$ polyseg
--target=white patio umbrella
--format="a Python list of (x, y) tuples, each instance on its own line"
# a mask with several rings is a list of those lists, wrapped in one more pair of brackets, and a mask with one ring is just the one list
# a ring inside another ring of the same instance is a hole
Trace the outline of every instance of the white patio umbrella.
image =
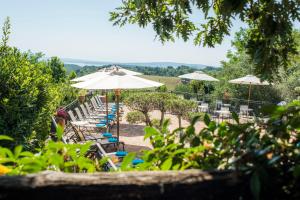
[(104, 74), (91, 80), (74, 84), (71, 86), (78, 88), (87, 89), (91, 89), (95, 90), (99, 89), (104, 90), (110, 90), (114, 89), (117, 99), (117, 136), (119, 140), (119, 102), (120, 90), (123, 89), (138, 89), (145, 88), (158, 87), (163, 85), (161, 83), (134, 76), (126, 74), (127, 73), (120, 71), (116, 70), (107, 74)]
[(219, 80), (213, 77), (208, 75), (205, 73), (201, 71), (195, 71), (195, 72), (182, 75), (178, 76), (179, 78), (192, 80), (205, 81), (219, 81)]
[[(106, 67), (101, 69), (96, 72), (85, 75), (71, 80), (73, 82), (82, 82), (91, 80), (95, 78), (99, 78), (104, 76), (105, 75), (109, 74), (111, 72), (116, 70), (124, 72), (128, 75), (134, 75), (132, 76), (138, 75), (142, 75), (141, 73), (125, 69), (119, 66), (114, 65), (110, 67)], [(108, 118), (108, 98), (107, 93), (105, 90), (106, 98), (105, 96), (106, 102), (106, 110), (107, 120)], [(107, 121), (106, 120), (108, 126), (108, 119)]]
[(102, 76), (103, 74), (107, 74), (115, 70), (117, 70), (126, 73), (128, 75), (136, 76), (138, 75), (142, 75), (141, 73), (125, 69), (119, 66), (114, 65), (110, 67), (106, 67), (101, 69), (96, 72), (85, 75), (71, 80), (73, 82), (79, 82), (86, 81), (90, 80), (99, 76)]
[(195, 72), (182, 75), (179, 76), (179, 78), (194, 80), (205, 81), (219, 81), (219, 80), (213, 77), (208, 75), (201, 71), (195, 71)]
[(246, 75), (246, 76), (236, 79), (230, 80), (229, 83), (238, 84), (240, 84), (249, 85), (248, 100), (248, 106), (249, 104), (249, 103), (251, 95), (251, 86), (254, 85), (268, 85), (270, 84), (266, 81), (263, 81), (263, 82), (257, 77), (253, 75)]

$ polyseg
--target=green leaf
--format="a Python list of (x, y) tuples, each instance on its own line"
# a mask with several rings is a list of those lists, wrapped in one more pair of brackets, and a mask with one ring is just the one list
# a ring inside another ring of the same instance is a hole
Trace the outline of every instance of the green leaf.
[(57, 124), (56, 133), (57, 136), (59, 140), (61, 140), (64, 132), (64, 127), (59, 124)]
[(20, 145), (18, 146), (16, 146), (14, 150), (14, 155), (15, 159), (18, 159), (19, 156), (22, 151), (23, 147)]
[(20, 156), (25, 157), (33, 157), (34, 155), (34, 154), (28, 151), (24, 151), (20, 153)]
[(197, 122), (198, 121), (201, 119), (201, 115), (197, 115), (192, 119), (191, 124), (193, 127)]
[(100, 167), (101, 166), (105, 165), (108, 161), (109, 157), (105, 157), (101, 158), (101, 160), (99, 162)]
[(191, 142), (191, 147), (195, 147), (200, 145), (200, 138), (198, 137), (194, 137)]
[(275, 156), (270, 160), (269, 159), (268, 164), (271, 165), (272, 165), (280, 160), (281, 156)]
[(167, 158), (169, 159), (165, 160), (161, 166), (161, 169), (164, 170), (170, 170), (170, 169), (172, 166), (172, 158)]
[(152, 136), (158, 135), (159, 134), (158, 130), (152, 127), (145, 127), (144, 131), (145, 131), (144, 139), (146, 139)]
[(177, 164), (173, 166), (172, 169), (174, 170), (178, 170), (180, 168), (180, 164)]
[(205, 114), (204, 118), (204, 122), (206, 126), (209, 126), (211, 120), (210, 119), (209, 115)]
[(239, 118), (236, 112), (232, 112), (232, 117), (239, 125)]
[(128, 153), (124, 158), (122, 163), (121, 164), (121, 170), (124, 171), (128, 170), (130, 169), (132, 165), (132, 161), (133, 161), (136, 155), (136, 153), (132, 152)]
[(0, 140), (6, 140), (13, 141), (14, 139), (8, 136), (4, 135), (0, 135)]
[(212, 132), (214, 132), (217, 128), (216, 122), (215, 121), (211, 121), (209, 124), (208, 129), (209, 130)]

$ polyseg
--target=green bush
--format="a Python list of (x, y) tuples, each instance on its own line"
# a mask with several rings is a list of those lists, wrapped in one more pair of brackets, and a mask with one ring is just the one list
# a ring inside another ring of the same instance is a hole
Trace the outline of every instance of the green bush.
[(137, 92), (133, 93), (130, 93), (124, 100), (125, 105), (130, 109), (136, 111), (138, 111), (144, 114), (145, 118), (145, 122), (147, 126), (148, 125), (152, 126), (151, 121), (149, 114), (149, 112), (153, 111), (155, 108), (155, 98), (152, 97), (154, 97), (151, 92), (144, 93), (146, 92)]
[(157, 88), (156, 89), (155, 91), (160, 92), (167, 92), (168, 90), (166, 85), (163, 85)]
[(195, 117), (199, 116), (200, 117), (199, 119), (203, 121), (204, 119), (204, 115), (205, 117), (206, 113), (200, 112), (188, 112), (186, 116), (185, 114), (184, 120), (185, 119), (189, 122), (191, 123)]
[(128, 112), (126, 116), (126, 119), (129, 124), (135, 124), (145, 122), (145, 118), (144, 114), (138, 111), (130, 111), (132, 112)]
[[(47, 61), (41, 61), (42, 53), (33, 54), (30, 52), (22, 52), (16, 48), (7, 46), (10, 30), (10, 24), (8, 19), (3, 26), (3, 38), (0, 44), (0, 83), (2, 86), (0, 90), (0, 133), (8, 135), (15, 139), (15, 145), (23, 144), (25, 149), (34, 148), (43, 144), (49, 133), (51, 118), (56, 109), (61, 103), (71, 101), (67, 96), (73, 93), (64, 79), (66, 78), (64, 69), (62, 63), (56, 58), (52, 58)], [(1, 143), (5, 145), (6, 141)], [(12, 145), (10, 142), (6, 145)]]
[(174, 92), (177, 94), (183, 95), (185, 99), (192, 99), (190, 98), (195, 97), (195, 95), (194, 95), (192, 87), (188, 84), (185, 84), (181, 83), (179, 84), (175, 87)]
[[(68, 172), (73, 173), (102, 171), (102, 166), (107, 162), (106, 158), (99, 160), (89, 151), (91, 148), (91, 143), (81, 144), (65, 144), (61, 142), (57, 142), (49, 141), (43, 148), (39, 149), (39, 152), (34, 153), (27, 151), (23, 151), (23, 147), (20, 145), (16, 146), (13, 151), (7, 148), (0, 146), (0, 167), (6, 169), (4, 173), (7, 173), (11, 175), (23, 175), (31, 173), (35, 173), (46, 170)], [(13, 139), (7, 136), (0, 135), (0, 140), (12, 141)]]
[[(300, 136), (299, 132), (300, 128), (300, 101), (295, 101), (286, 106), (275, 106), (265, 107), (262, 111), (265, 115), (270, 116), (270, 120), (262, 127), (255, 123), (240, 123), (237, 114), (233, 113), (235, 123), (223, 122), (219, 124), (210, 120), (209, 116), (205, 115), (203, 120), (207, 127), (202, 129), (200, 132), (196, 132), (195, 125), (200, 118), (200, 116), (195, 117), (192, 121), (190, 126), (170, 132), (168, 128), (168, 120), (164, 123), (161, 129), (150, 127), (145, 127), (145, 139), (148, 138), (155, 149), (144, 152), (143, 159), (145, 162), (130, 169), (139, 170), (181, 170), (190, 169), (213, 170), (217, 169), (222, 170), (237, 170), (245, 177), (249, 178), (249, 184), (244, 187), (250, 187), (253, 194), (253, 199), (297, 199), (300, 195), (299, 191), (300, 177)], [(182, 136), (180, 140), (176, 140), (178, 132), (182, 132)]]

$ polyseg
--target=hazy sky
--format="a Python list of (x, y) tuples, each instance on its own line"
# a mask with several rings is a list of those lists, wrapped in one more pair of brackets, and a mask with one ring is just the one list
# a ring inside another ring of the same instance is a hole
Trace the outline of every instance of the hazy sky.
[[(10, 44), (24, 50), (30, 49), (34, 52), (42, 52), (47, 56), (56, 56), (64, 58), (69, 58), (86, 59), (100, 61), (123, 62), (144, 62), (167, 61), (190, 63), (197, 63), (216, 66), (220, 66), (220, 62), (226, 58), (226, 52), (231, 48), (230, 44), (231, 37), (226, 37), (222, 45), (212, 48), (205, 48), (193, 45), (192, 41), (185, 43), (179, 39), (174, 43), (168, 43), (163, 45), (157, 40), (155, 40), (155, 34), (151, 27), (144, 29), (140, 28), (135, 25), (128, 25), (122, 28), (112, 26), (112, 22), (109, 21), (109, 12), (121, 4), (121, 0), (18, 0), (0, 0), (0, 21), (2, 25), (6, 16), (11, 17), (12, 29)], [(236, 31), (242, 23), (236, 22), (232, 32)]]

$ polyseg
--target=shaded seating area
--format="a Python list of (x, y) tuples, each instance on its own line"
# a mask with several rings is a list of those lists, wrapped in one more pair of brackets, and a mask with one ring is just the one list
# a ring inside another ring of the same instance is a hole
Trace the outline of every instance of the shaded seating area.
[[(109, 104), (108, 117), (107, 117), (105, 108), (102, 102), (95, 99), (101, 98), (97, 95), (92, 97), (87, 101), (82, 104), (74, 106), (66, 111), (67, 115), (67, 121), (64, 133), (63, 132), (62, 142), (69, 144), (84, 144), (87, 142), (92, 142), (91, 148), (89, 152), (99, 159), (103, 158), (107, 159), (107, 163), (103, 166), (105, 171), (116, 170), (120, 167), (124, 157), (129, 153), (126, 150), (125, 143), (121, 141), (114, 135), (109, 131), (115, 126), (116, 118), (116, 109), (114, 103)], [(132, 163), (134, 165), (143, 162), (140, 158), (135, 158)], [(53, 124), (57, 129), (57, 124), (55, 119), (53, 116)], [(121, 104), (121, 110), (123, 109)]]
[[(215, 102), (203, 101), (197, 101), (198, 107), (197, 106), (198, 112), (206, 113), (210, 115), (216, 122), (221, 122), (225, 120), (227, 121), (231, 121), (232, 119), (232, 112), (234, 112), (238, 115), (240, 119), (247, 121), (252, 120), (258, 117), (255, 115), (255, 109), (259, 108), (262, 102), (252, 101), (240, 99), (231, 99), (233, 100), (228, 100), (224, 102), (221, 100), (215, 100)], [(245, 103), (249, 103), (250, 101), (250, 106)], [(259, 111), (257, 110), (256, 110), (257, 113)]]

